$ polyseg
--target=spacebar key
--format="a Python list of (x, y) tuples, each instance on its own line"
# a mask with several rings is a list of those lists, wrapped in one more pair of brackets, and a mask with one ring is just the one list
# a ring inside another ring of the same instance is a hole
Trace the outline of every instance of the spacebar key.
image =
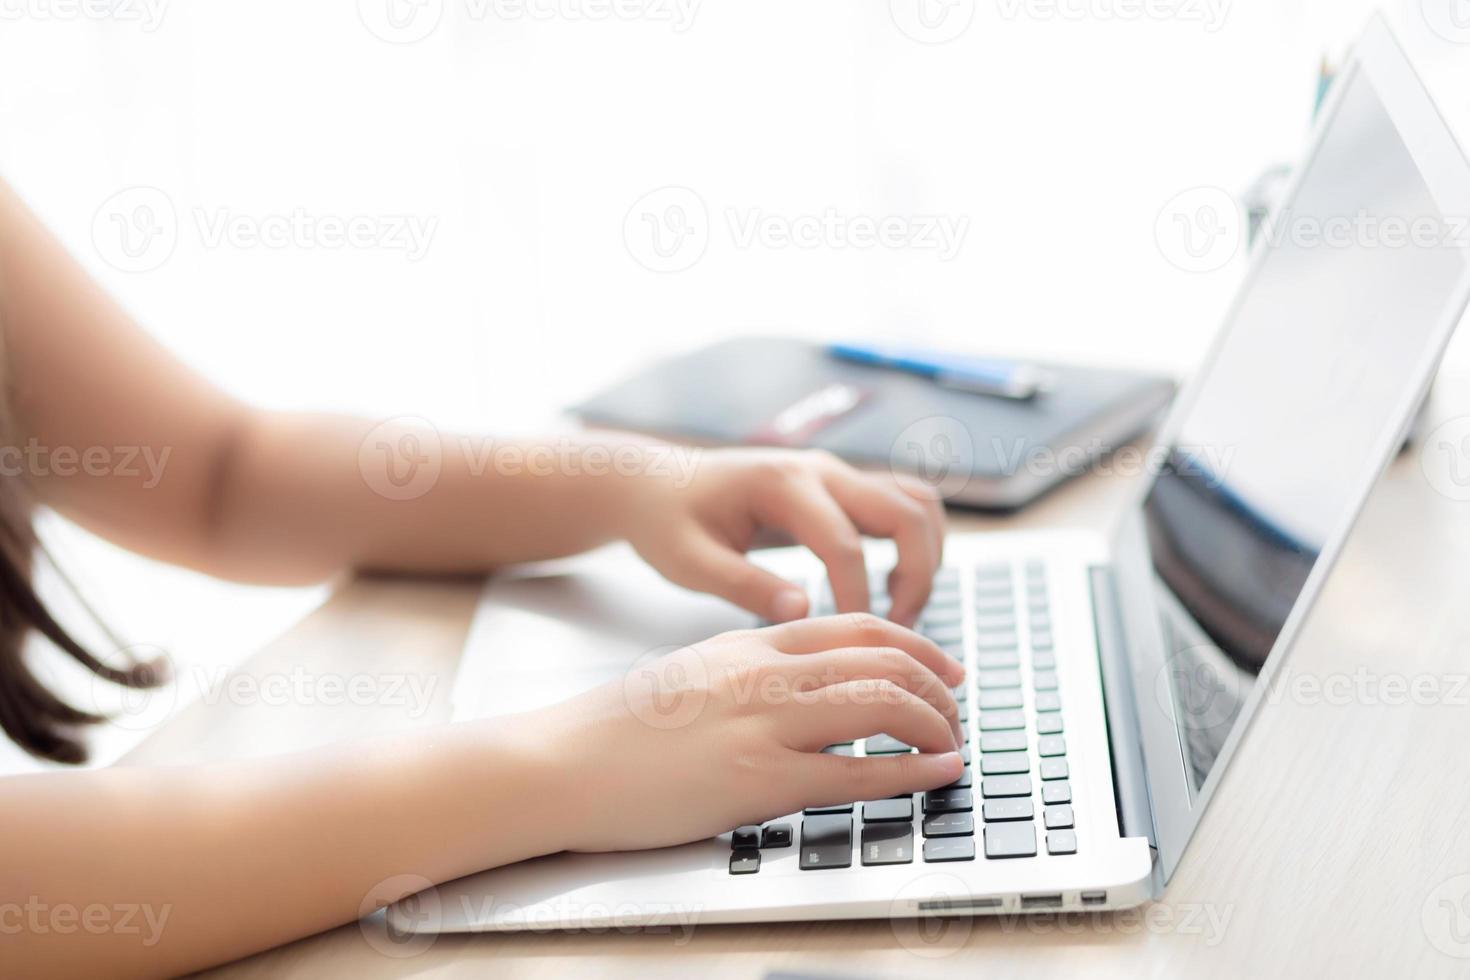
[(832, 814), (828, 815), (808, 815), (803, 817), (800, 852), (800, 869), (807, 870), (850, 867), (852, 862), (852, 816)]

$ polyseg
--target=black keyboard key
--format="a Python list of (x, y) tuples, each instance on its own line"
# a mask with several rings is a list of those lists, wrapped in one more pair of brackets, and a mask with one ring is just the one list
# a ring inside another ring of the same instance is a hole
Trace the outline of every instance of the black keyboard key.
[(1077, 840), (1075, 830), (1055, 830), (1047, 833), (1046, 837), (1048, 853), (1054, 855), (1068, 855), (1077, 853)]
[(818, 815), (849, 814), (853, 812), (853, 804), (850, 803), (819, 807), (809, 807), (804, 810), (804, 815)]
[(776, 823), (763, 828), (760, 848), (782, 848), (791, 846), (793, 842), (793, 830), (791, 825), (787, 823)]
[(862, 865), (880, 865), (912, 863), (914, 851), (912, 823), (878, 823), (863, 826), (860, 850)]
[(862, 810), (862, 817), (865, 823), (901, 821), (911, 821), (913, 817), (913, 803), (911, 795), (898, 799), (888, 799), (864, 802)]
[(1074, 826), (1074, 815), (1072, 806), (1064, 804), (1062, 805), (1048, 806), (1044, 808), (1044, 821), (1048, 830), (1069, 829)]
[(1025, 726), (1025, 716), (1023, 711), (1016, 709), (1004, 709), (1006, 710), (984, 711), (980, 714), (979, 725), (981, 732), (986, 732), (1006, 730), (1023, 730)]
[(1037, 852), (1035, 830), (1033, 825), (1027, 822), (987, 824), (984, 829), (985, 854), (987, 858), (995, 859), (1029, 857), (1035, 856)]
[(1022, 691), (1018, 688), (980, 690), (978, 694), (978, 707), (983, 710), (1020, 708), (1023, 703)]
[(1034, 805), (1029, 797), (985, 800), (983, 806), (983, 817), (986, 822), (1003, 822), (1032, 819), (1034, 815)]
[(951, 783), (940, 788), (942, 789), (966, 789), (971, 787), (972, 783), (972, 774), (971, 767), (966, 764), (960, 777)]
[(950, 813), (935, 814), (924, 817), (922, 824), (922, 831), (925, 838), (970, 836), (974, 834), (974, 819), (972, 813), (966, 812), (948, 812)]
[(852, 817), (839, 815), (804, 816), (801, 833), (800, 869), (813, 870), (850, 867), (852, 855)]
[(757, 825), (746, 825), (736, 829), (732, 834), (732, 849), (753, 848), (758, 846), (761, 828)]
[(1007, 775), (983, 778), (981, 782), (981, 791), (984, 798), (1000, 798), (1026, 796), (1031, 796), (1032, 786), (1029, 775)]
[(1063, 730), (1062, 720), (1059, 712), (1041, 712), (1037, 714), (1036, 731), (1041, 735), (1060, 734)]
[(867, 755), (894, 754), (901, 754), (913, 751), (913, 747), (887, 734), (879, 734), (866, 739), (864, 747)]
[(1067, 761), (1063, 758), (1042, 759), (1040, 767), (1040, 775), (1042, 780), (1058, 780), (1067, 779), (1069, 774)]
[(929, 839), (924, 842), (924, 861), (934, 863), (975, 860), (975, 844), (972, 837), (945, 837)]
[(1047, 757), (1064, 756), (1066, 752), (1065, 739), (1063, 735), (1046, 735), (1040, 737), (1038, 741), (1038, 751), (1040, 756)]
[(994, 752), (1023, 751), (1027, 748), (1027, 735), (1023, 727), (1009, 730), (982, 732), (980, 736), (980, 746), (982, 753)]
[(1050, 805), (1054, 804), (1071, 803), (1070, 783), (1066, 781), (1053, 781), (1042, 784), (1042, 797), (1043, 803)]
[(760, 851), (753, 848), (741, 848), (732, 852), (729, 864), (729, 873), (733, 875), (750, 874), (756, 873), (760, 868), (761, 855)]
[(962, 811), (969, 811), (973, 809), (973, 795), (970, 789), (941, 789), (926, 792), (923, 797), (923, 813), (928, 814)]

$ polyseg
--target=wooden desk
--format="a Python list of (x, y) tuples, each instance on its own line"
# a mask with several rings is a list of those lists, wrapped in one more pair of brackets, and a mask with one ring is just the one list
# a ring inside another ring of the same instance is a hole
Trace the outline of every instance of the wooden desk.
[[(382, 977), (408, 975), (554, 977), (601, 974), (758, 977), (771, 969), (867, 977), (1064, 976), (1150, 977), (1280, 975), (1465, 976), (1470, 970), (1470, 786), (1464, 759), (1470, 735), (1470, 502), (1457, 502), (1431, 488), (1416, 450), (1400, 458), (1380, 485), (1271, 702), (1259, 714), (1162, 903), (1136, 912), (1027, 920), (947, 920), (922, 937), (909, 924), (880, 921), (701, 927), (692, 934), (546, 934), (445, 936), (411, 959), (385, 957), (352, 924), (221, 968), (217, 976)], [(409, 707), (194, 705), (128, 757), (133, 764), (192, 762), (280, 751), (445, 719), (449, 686), (480, 584), (363, 580), (346, 583), (319, 611), (253, 658), (243, 671), (262, 674), (303, 665), (314, 673), (417, 672), (437, 681), (429, 709), (418, 715)], [(1094, 475), (1076, 482), (1015, 519), (967, 517), (954, 522), (963, 529), (1101, 522), (1127, 497), (1128, 480)]]

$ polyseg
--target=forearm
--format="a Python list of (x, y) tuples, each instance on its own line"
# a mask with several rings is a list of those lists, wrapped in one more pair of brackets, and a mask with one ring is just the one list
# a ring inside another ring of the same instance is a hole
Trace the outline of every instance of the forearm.
[(554, 767), (515, 724), (488, 722), (439, 728), (406, 737), (359, 742), (301, 755), (202, 768), (105, 770), (17, 777), (4, 781), (0, 821), (0, 928), (7, 971), (26, 976), (175, 974), (236, 957), (355, 920), (366, 897), (394, 900), (380, 885), (395, 876), (437, 882), (560, 849), (562, 829), (528, 813), (526, 800), (547, 801), (555, 790)]
[(666, 450), (596, 449), (591, 458), (570, 445), (507, 443), (428, 430), (387, 431), (369, 421), (342, 417), (259, 414), (234, 443), (217, 485), (220, 500), (201, 564), (210, 570), (246, 579), (311, 580), (348, 568), (435, 572), (479, 571), (498, 566), (577, 553), (622, 536), (639, 498), (638, 485), (662, 476), (677, 480), (681, 460), (665, 455), (642, 461), (638, 453)]

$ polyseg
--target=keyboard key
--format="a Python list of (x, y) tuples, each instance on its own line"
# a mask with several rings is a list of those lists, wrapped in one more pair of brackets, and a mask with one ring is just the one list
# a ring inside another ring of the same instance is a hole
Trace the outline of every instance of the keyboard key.
[(1034, 815), (1034, 808), (1031, 798), (1020, 798), (995, 799), (983, 801), (983, 817), (986, 822), (1004, 822), (1018, 820), (1031, 820)]
[(975, 618), (975, 625), (977, 632), (985, 633), (996, 632), (1009, 632), (1014, 633), (1016, 626), (1016, 619), (1013, 613), (990, 613), (982, 615), (977, 614)]
[(762, 832), (760, 848), (782, 848), (791, 846), (793, 842), (793, 829), (789, 823), (777, 823), (765, 827)]
[(977, 595), (973, 604), (974, 611), (978, 615), (999, 615), (1014, 614), (1014, 604), (1008, 587), (1005, 592), (985, 595)]
[(1054, 804), (1071, 803), (1070, 783), (1066, 781), (1045, 782), (1042, 787), (1042, 799), (1044, 803), (1049, 805)]
[(746, 825), (736, 829), (732, 834), (732, 849), (754, 848), (758, 846), (761, 829), (758, 825)]
[(901, 741), (886, 734), (879, 734), (866, 739), (864, 747), (867, 755), (894, 754), (901, 754), (913, 751), (913, 747)]
[(965, 661), (965, 650), (962, 644), (958, 643), (940, 644), (941, 650), (945, 655), (952, 659), (962, 663)]
[(1049, 631), (1051, 626), (1050, 616), (1048, 614), (1033, 612), (1029, 619), (1029, 627), (1033, 633), (1040, 632)]
[(1006, 710), (988, 711), (982, 710), (979, 721), (980, 730), (983, 732), (1013, 729), (1025, 729), (1025, 717), (1024, 712), (1017, 710)]
[(981, 791), (984, 798), (999, 798), (1023, 796), (1031, 796), (1032, 786), (1029, 775), (1007, 775), (984, 778), (981, 782)]
[(1012, 688), (1019, 687), (1021, 683), (1020, 671), (1011, 669), (1002, 669), (1000, 670), (977, 670), (975, 674), (977, 687), (982, 690), (997, 688)]
[(969, 811), (973, 809), (973, 798), (972, 791), (968, 789), (957, 789), (951, 790), (942, 789), (926, 792), (923, 797), (923, 813), (928, 814), (962, 811)]
[(1017, 751), (1024, 751), (1027, 747), (1027, 735), (1023, 728), (1009, 730), (982, 732), (980, 736), (980, 746), (982, 753)]
[(1009, 601), (1013, 593), (1013, 584), (1009, 577), (976, 578), (973, 589), (976, 598), (996, 598), (1003, 597)]
[(1062, 855), (1075, 854), (1077, 850), (1077, 840), (1075, 830), (1057, 830), (1048, 832), (1046, 836), (1048, 853), (1055, 855)]
[(729, 871), (731, 875), (753, 874), (759, 870), (761, 858), (761, 852), (753, 848), (741, 848), (732, 852), (729, 864)]
[(832, 815), (804, 816), (801, 835), (800, 869), (807, 870), (834, 868), (845, 868), (851, 866), (852, 838), (852, 818), (848, 816)]
[(1062, 732), (1063, 728), (1061, 717), (1058, 712), (1039, 712), (1037, 716), (1036, 729), (1039, 734), (1043, 735), (1058, 734)]
[(1063, 758), (1042, 759), (1040, 767), (1041, 780), (1056, 780), (1067, 779), (1069, 774), (1067, 761)]
[(929, 838), (940, 837), (969, 836), (974, 834), (974, 819), (972, 813), (966, 812), (948, 812), (950, 813), (935, 814), (924, 817), (922, 824), (923, 837)]
[(957, 703), (959, 721), (963, 725), (968, 722), (970, 715), (969, 707), (966, 702), (961, 701)]
[(977, 704), (981, 710), (996, 709), (1021, 708), (1023, 702), (1022, 691), (1018, 688), (1001, 689), (979, 690), (977, 698)]
[(940, 645), (949, 644), (957, 644), (963, 641), (963, 629), (959, 622), (922, 628), (918, 631), (935, 643)]
[(1051, 670), (1036, 670), (1033, 675), (1033, 688), (1037, 691), (1055, 691), (1058, 686), (1058, 677), (1055, 671)]
[(926, 840), (924, 844), (924, 861), (932, 863), (975, 860), (975, 844), (972, 837), (946, 837)]
[(976, 649), (982, 651), (1015, 649), (1020, 642), (1015, 632), (990, 632), (977, 634), (975, 642)]
[(1028, 822), (990, 824), (985, 826), (984, 831), (985, 853), (987, 858), (995, 859), (1027, 857), (1035, 856), (1037, 852), (1034, 826)]
[(864, 802), (862, 810), (862, 817), (865, 823), (901, 821), (911, 821), (913, 816), (913, 801), (911, 796), (906, 796), (900, 799), (888, 799)]
[(1034, 650), (1052, 650), (1054, 645), (1053, 638), (1051, 632), (1045, 632), (1041, 633), (1033, 633), (1031, 639), (1031, 645)]
[(972, 783), (972, 778), (971, 767), (967, 765), (964, 769), (961, 777), (951, 783), (941, 788), (944, 789), (967, 789), (971, 787)]
[(1066, 755), (1065, 738), (1061, 735), (1047, 735), (1039, 737), (1038, 744), (1038, 754), (1043, 757), (1051, 757), (1062, 756)]
[(1035, 701), (1035, 707), (1038, 712), (1059, 711), (1061, 706), (1059, 694), (1056, 691), (1038, 692)]
[(830, 745), (821, 750), (823, 753), (828, 754), (846, 756), (855, 756), (855, 747), (850, 743)]
[(1037, 670), (1047, 670), (1054, 669), (1056, 665), (1055, 653), (1050, 651), (1035, 651), (1032, 656), (1032, 661), (1033, 667)]
[(951, 692), (957, 702), (963, 703), (967, 701), (968, 695), (968, 686), (962, 683), (959, 687), (952, 688)]
[(853, 804), (850, 803), (821, 807), (809, 807), (804, 810), (805, 815), (849, 814), (853, 812)]
[(1020, 662), (1019, 652), (1013, 649), (1004, 651), (991, 651), (977, 653), (975, 665), (977, 669), (984, 670), (1007, 668), (1017, 668)]
[(944, 626), (958, 625), (962, 620), (962, 611), (957, 605), (943, 605), (938, 607), (926, 607), (919, 620), (918, 625), (925, 629)]
[(913, 829), (911, 823), (877, 823), (863, 826), (860, 851), (863, 866), (911, 863), (913, 859)]
[(1029, 772), (1031, 768), (1029, 754), (1024, 751), (1014, 752), (986, 753), (981, 756), (981, 772), (983, 776), (1014, 774)]
[(1047, 830), (1068, 829), (1074, 827), (1074, 814), (1072, 806), (1064, 804), (1060, 805), (1048, 806), (1044, 808), (1044, 820)]

